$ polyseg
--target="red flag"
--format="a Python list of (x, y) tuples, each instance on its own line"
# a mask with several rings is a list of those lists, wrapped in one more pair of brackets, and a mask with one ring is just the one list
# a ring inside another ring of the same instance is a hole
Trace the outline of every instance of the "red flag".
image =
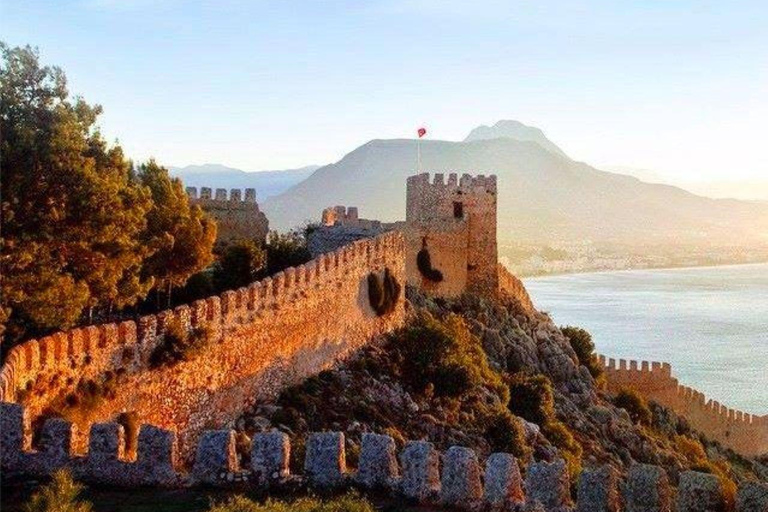
[(418, 137), (421, 138), (426, 135), (427, 132), (426, 129), (427, 128), (421, 127), (417, 130)]

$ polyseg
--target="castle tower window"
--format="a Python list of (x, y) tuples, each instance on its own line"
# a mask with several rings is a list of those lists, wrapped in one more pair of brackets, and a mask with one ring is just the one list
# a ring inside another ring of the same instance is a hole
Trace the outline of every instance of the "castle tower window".
[(463, 203), (461, 202), (454, 202), (453, 205), (453, 212), (454, 218), (460, 219), (463, 218)]

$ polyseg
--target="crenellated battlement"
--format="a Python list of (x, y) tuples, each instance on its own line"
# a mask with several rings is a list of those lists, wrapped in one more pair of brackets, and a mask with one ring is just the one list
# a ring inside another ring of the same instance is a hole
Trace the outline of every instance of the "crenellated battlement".
[(446, 191), (461, 191), (466, 194), (471, 193), (497, 193), (497, 177), (493, 175), (486, 176), (480, 175), (473, 176), (464, 172), (459, 179), (458, 173), (449, 173), (446, 179), (445, 173), (435, 173), (431, 181), (429, 172), (407, 177), (407, 186), (422, 189), (433, 189), (442, 193)]
[[(492, 297), (498, 294), (500, 282), (498, 264), (497, 239), (497, 182), (495, 174), (490, 176), (449, 173), (447, 179), (443, 173), (436, 173), (431, 181), (428, 172), (407, 178), (406, 218), (405, 229), (409, 249), (407, 266), (409, 282), (433, 295), (456, 296), (468, 291)], [(422, 251), (428, 251), (433, 268), (441, 272), (442, 278), (437, 280), (427, 278), (418, 270), (417, 255)]]
[(351, 223), (354, 224), (360, 220), (358, 216), (358, 208), (354, 206), (345, 207), (341, 205), (326, 208), (322, 211), (321, 222), (323, 226), (333, 226), (338, 223), (343, 225)]
[[(618, 510), (622, 500), (627, 510), (670, 511), (673, 493), (666, 473), (657, 466), (634, 464), (627, 472), (624, 485), (620, 485), (621, 475), (610, 466), (596, 466), (583, 469), (576, 485), (577, 501), (572, 501), (570, 478), (565, 462), (560, 459), (549, 462), (529, 462), (523, 479), (520, 462), (509, 453), (492, 453), (482, 464), (475, 451), (455, 445), (440, 453), (430, 441), (407, 441), (399, 454), (394, 439), (386, 435), (367, 433), (362, 435), (357, 469), (348, 468), (345, 435), (341, 432), (314, 432), (306, 436), (303, 474), (290, 475), (291, 443), (287, 434), (277, 431), (258, 433), (253, 436), (248, 467), (240, 467), (233, 430), (207, 430), (200, 435), (190, 472), (180, 466), (175, 433), (149, 425), (141, 425), (136, 441), (136, 458), (127, 457), (127, 439), (122, 426), (116, 423), (99, 423), (90, 426), (86, 451), (78, 453), (71, 444), (75, 426), (61, 419), (49, 419), (44, 424), (39, 446), (32, 447), (28, 413), (18, 404), (0, 403), (2, 472), (5, 477), (43, 477), (60, 468), (68, 468), (76, 478), (92, 483), (126, 487), (146, 486), (179, 487), (193, 485), (242, 488), (273, 488), (302, 482), (316, 489), (339, 489), (353, 485), (389, 494), (421, 504), (477, 509), (484, 506), (504, 510), (519, 507), (532, 508), (535, 503), (547, 510)], [(691, 471), (681, 472), (677, 498), (677, 511), (692, 512), (690, 505), (706, 498), (708, 503), (723, 503), (723, 492), (715, 476)], [(739, 489), (737, 503), (752, 503), (757, 509), (740, 508), (738, 512), (768, 508), (768, 494), (760, 483), (748, 482)]]
[[(299, 266), (290, 268), (250, 285), (132, 321), (84, 327), (25, 342), (11, 350), (0, 372), (0, 400), (14, 402), (23, 397), (31, 416), (37, 416), (53, 399), (74, 392), (80, 381), (102, 378), (106, 374), (119, 375), (130, 392), (106, 403), (98, 413), (106, 419), (123, 410), (137, 410), (141, 418), (184, 431), (181, 438), (182, 451), (187, 451), (203, 426), (211, 421), (224, 421), (255, 400), (273, 395), (285, 384), (320, 371), (350, 351), (402, 324), (404, 317), (404, 297), (400, 297), (395, 312), (379, 318), (367, 302), (367, 277), (370, 272), (383, 272), (387, 267), (400, 283), (404, 282), (404, 240), (400, 233), (386, 233), (375, 238), (358, 241)], [(170, 368), (148, 371), (151, 354), (162, 341), (167, 327), (171, 321), (178, 321), (189, 329), (206, 328), (215, 340), (199, 361), (183, 362)], [(225, 397), (234, 392), (235, 400)]]
[(227, 189), (218, 188), (214, 191), (208, 187), (201, 187), (199, 197), (197, 187), (187, 187), (186, 191), (191, 203), (199, 206), (208, 214), (216, 220), (218, 229), (217, 234), (217, 242), (225, 244), (239, 239), (256, 240), (265, 240), (269, 230), (269, 224), (266, 215), (260, 210), (256, 200), (255, 188), (246, 188), (243, 196), (242, 189), (231, 189), (228, 194)]
[(219, 188), (213, 189), (209, 187), (201, 187), (199, 197), (197, 187), (186, 187), (186, 192), (189, 198), (193, 200), (222, 201), (227, 201), (235, 203), (256, 203), (256, 192), (254, 188), (248, 188), (244, 189), (244, 195), (242, 189), (233, 189), (229, 190), (229, 196), (226, 188)]
[(729, 408), (717, 401), (709, 399), (702, 393), (692, 388), (682, 385), (672, 375), (671, 364), (653, 361), (640, 361), (610, 358), (600, 355), (599, 360), (605, 371), (609, 390), (615, 392), (622, 388), (631, 388), (644, 395), (647, 399), (656, 401), (688, 419), (692, 427), (708, 437), (744, 455), (753, 456), (768, 453), (768, 416), (758, 416)]

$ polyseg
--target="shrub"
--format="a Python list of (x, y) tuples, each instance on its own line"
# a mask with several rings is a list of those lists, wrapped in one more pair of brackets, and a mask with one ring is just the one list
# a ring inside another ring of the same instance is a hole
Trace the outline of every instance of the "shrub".
[(29, 502), (25, 504), (24, 508), (25, 512), (89, 512), (93, 509), (91, 503), (77, 499), (84, 487), (78, 483), (74, 482), (70, 474), (65, 470), (59, 470), (52, 474), (52, 481), (38, 489), (32, 496)]
[(368, 285), (369, 303), (379, 317), (394, 311), (401, 292), (401, 286), (397, 281), (388, 268), (385, 268), (383, 277), (373, 271), (367, 276)]
[(525, 458), (529, 455), (531, 451), (526, 442), (524, 428), (519, 418), (516, 417), (507, 410), (501, 409), (493, 414), (488, 421), (485, 437), (489, 444), (492, 451), (510, 453), (519, 458)]
[(568, 339), (572, 348), (576, 354), (580, 364), (586, 367), (589, 371), (593, 378), (597, 379), (602, 376), (604, 372), (595, 353), (595, 347), (590, 333), (582, 328), (570, 326), (561, 328), (562, 332)]
[(294, 267), (305, 263), (311, 259), (311, 255), (309, 252), (303, 232), (297, 231), (293, 231), (283, 234), (279, 234), (273, 231), (269, 234), (266, 245), (267, 259), (267, 274), (272, 275), (285, 269), (290, 267)]
[(427, 248), (423, 247), (417, 255), (417, 268), (424, 277), (430, 281), (435, 282), (439, 282), (443, 280), (443, 275), (441, 271), (432, 267), (431, 258), (430, 254)]
[(628, 412), (633, 422), (647, 426), (651, 424), (652, 420), (652, 414), (645, 399), (638, 393), (634, 390), (625, 388), (619, 390), (614, 399), (614, 405), (624, 409)]
[(416, 391), (423, 394), (431, 387), (436, 397), (458, 397), (473, 387), (482, 385), (493, 389), (504, 396), (503, 401), (508, 399), (505, 388), (498, 374), (490, 368), (480, 340), (470, 333), (463, 319), (451, 313), (443, 320), (438, 320), (428, 313), (422, 312), (413, 321), (393, 335), (392, 344), (396, 356), (401, 365), (401, 377), (406, 384)]
[(546, 376), (540, 374), (532, 375), (517, 373), (506, 377), (506, 383), (509, 388), (510, 399), (508, 407), (511, 412), (529, 421), (543, 426), (554, 419), (554, 393), (551, 382)]
[(138, 436), (140, 426), (138, 414), (134, 411), (128, 411), (126, 412), (122, 412), (117, 416), (116, 421), (119, 424), (123, 426), (125, 434), (126, 444), (126, 451), (131, 454), (136, 453)]
[(677, 452), (683, 455), (691, 465), (690, 469), (696, 471), (707, 473), (717, 476), (720, 481), (726, 506), (725, 510), (730, 511), (734, 509), (737, 486), (730, 476), (731, 472), (731, 467), (729, 463), (723, 460), (712, 461), (708, 459), (705, 449), (699, 440), (681, 435), (673, 437), (674, 444)]
[(240, 288), (257, 280), (266, 267), (267, 255), (266, 250), (252, 240), (240, 240), (227, 246), (214, 268), (214, 281), (217, 290), (221, 291)]
[(549, 441), (559, 449), (561, 454), (565, 460), (572, 478), (575, 479), (578, 474), (581, 470), (581, 458), (583, 450), (581, 445), (575, 438), (567, 426), (563, 422), (556, 420), (552, 420), (542, 426), (542, 432)]
[(171, 366), (181, 361), (188, 361), (195, 357), (199, 352), (212, 342), (213, 332), (207, 324), (188, 331), (179, 320), (174, 318), (166, 327), (162, 342), (155, 348), (150, 356), (149, 362), (151, 368), (157, 368), (165, 366)]

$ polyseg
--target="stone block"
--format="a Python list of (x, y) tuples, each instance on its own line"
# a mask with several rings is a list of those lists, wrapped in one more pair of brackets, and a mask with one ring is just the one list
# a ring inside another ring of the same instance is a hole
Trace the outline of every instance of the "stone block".
[(745, 482), (739, 487), (736, 499), (736, 512), (768, 512), (768, 484), (756, 482)]
[(252, 441), (251, 462), (251, 468), (254, 474), (260, 483), (266, 483), (270, 481), (289, 476), (290, 446), (289, 438), (285, 433), (274, 431), (273, 432), (261, 433), (255, 434)]
[(441, 500), (444, 504), (461, 507), (468, 507), (478, 502), (482, 495), (482, 486), (479, 462), (474, 451), (466, 447), (452, 446), (444, 454), (442, 478), (441, 483)]
[(723, 510), (725, 505), (723, 492), (719, 479), (714, 475), (692, 471), (686, 471), (681, 473), (678, 487), (677, 506), (677, 512), (719, 512)]
[(0, 455), (4, 472), (8, 471), (16, 465), (21, 452), (29, 448), (30, 440), (25, 428), (29, 423), (29, 419), (25, 410), (21, 405), (14, 403), (2, 402), (0, 405)]
[(610, 466), (606, 465), (599, 468), (588, 469), (584, 469), (579, 477), (578, 489), (577, 512), (618, 512), (621, 506), (618, 488), (618, 476), (616, 470)]
[(177, 461), (177, 440), (174, 432), (149, 425), (142, 425), (138, 434), (137, 447), (137, 467), (142, 478), (142, 483), (161, 485), (167, 485), (176, 481), (177, 477), (176, 471)]
[(231, 430), (218, 430), (216, 431), (205, 431), (200, 438), (192, 472), (195, 479), (201, 483), (214, 484), (220, 482), (220, 474), (237, 471), (237, 456), (235, 446), (235, 433)]
[(342, 432), (316, 432), (310, 434), (307, 440), (304, 470), (311, 484), (320, 487), (332, 487), (340, 485), (343, 481), (346, 471), (345, 449), (344, 448), (345, 438)]
[(125, 437), (123, 425), (113, 422), (108, 423), (103, 423), (93, 424), (90, 429), (87, 462), (92, 474), (97, 475), (100, 473), (108, 473), (115, 463), (124, 457)]
[(73, 454), (75, 434), (75, 425), (60, 418), (49, 418), (44, 424), (41, 433), (41, 452), (44, 453), (48, 464), (53, 467), (58, 467), (64, 465)]
[(432, 444), (426, 441), (410, 441), (406, 445), (400, 456), (402, 471), (401, 492), (408, 498), (421, 502), (425, 502), (435, 496), (440, 491), (439, 458), (439, 454)]
[(362, 437), (358, 471), (356, 477), (358, 483), (368, 488), (387, 487), (399, 476), (399, 471), (396, 454), (396, 448), (394, 440), (389, 436), (370, 433), (365, 433)]
[(487, 458), (485, 469), (485, 481), (484, 498), (490, 504), (496, 506), (500, 506), (517, 503), (522, 503), (524, 500), (524, 495), (522, 487), (522, 479), (517, 461), (513, 455), (506, 453), (493, 453)]
[(626, 512), (671, 512), (671, 491), (666, 473), (659, 467), (646, 464), (635, 464), (629, 469), (625, 489), (625, 504)]
[(564, 460), (559, 459), (551, 463), (543, 462), (533, 462), (528, 468), (525, 484), (527, 500), (540, 502), (546, 510), (561, 510), (571, 505), (569, 476)]

